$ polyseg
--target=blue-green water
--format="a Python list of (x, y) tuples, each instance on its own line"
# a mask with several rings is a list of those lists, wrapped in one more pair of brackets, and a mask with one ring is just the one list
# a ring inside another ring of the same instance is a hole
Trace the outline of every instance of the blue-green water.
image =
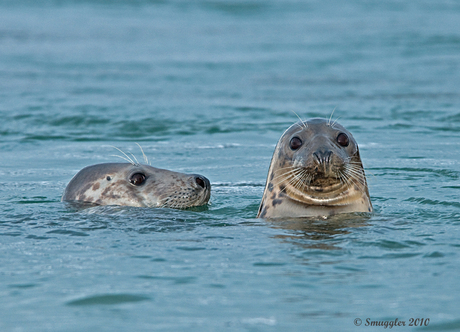
[[(412, 330), (410, 318), (429, 318), (428, 330), (460, 330), (459, 266), (460, 244), (460, 5), (455, 1), (316, 1), (276, 0), (52, 1), (4, 1), (0, 1), (0, 331), (329, 331), (384, 330), (380, 327), (365, 327), (367, 318), (376, 321), (405, 321), (406, 326), (392, 329)], [(300, 117), (328, 117), (335, 108), (334, 117), (353, 133), (360, 146), (375, 212), (368, 217), (350, 215), (331, 219), (299, 222), (255, 220), (274, 146), (284, 130)], [(80, 169), (90, 164), (119, 161), (111, 145), (140, 156), (139, 142), (155, 167), (204, 174), (214, 185), (210, 207), (184, 211), (161, 209), (123, 208), (77, 211), (59, 202), (67, 182)], [(363, 320), (360, 327), (355, 326), (355, 318)]]

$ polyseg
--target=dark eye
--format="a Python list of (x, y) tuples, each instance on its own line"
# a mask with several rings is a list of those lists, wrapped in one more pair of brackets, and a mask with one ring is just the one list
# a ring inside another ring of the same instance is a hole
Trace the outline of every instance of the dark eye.
[(302, 143), (301, 139), (297, 137), (293, 137), (290, 142), (290, 147), (292, 150), (296, 150), (300, 148), (302, 144)]
[(140, 173), (136, 173), (132, 175), (129, 180), (132, 185), (138, 186), (144, 183), (146, 178), (146, 176), (144, 174)]
[(338, 144), (344, 147), (347, 147), (349, 144), (349, 138), (345, 133), (341, 133), (337, 136), (337, 140)]

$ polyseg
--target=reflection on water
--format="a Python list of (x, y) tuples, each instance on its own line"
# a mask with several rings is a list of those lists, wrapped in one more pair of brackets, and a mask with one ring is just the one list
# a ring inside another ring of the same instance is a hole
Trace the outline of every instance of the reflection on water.
[(293, 243), (306, 249), (336, 250), (341, 249), (340, 244), (341, 241), (337, 239), (337, 235), (345, 235), (350, 233), (352, 228), (369, 226), (370, 214), (364, 213), (354, 213), (350, 214), (342, 214), (333, 216), (326, 218), (294, 218), (290, 219), (284, 218), (282, 220), (272, 219), (266, 221), (274, 228), (288, 230), (288, 234), (276, 235), (275, 238), (282, 239)]

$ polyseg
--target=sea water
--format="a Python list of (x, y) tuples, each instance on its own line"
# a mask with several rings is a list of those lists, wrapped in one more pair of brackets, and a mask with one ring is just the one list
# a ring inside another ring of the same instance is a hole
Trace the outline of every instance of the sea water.
[[(0, 5), (0, 331), (344, 331), (396, 329), (401, 330), (460, 330), (459, 267), (460, 243), (460, 4), (455, 1), (416, 1), (182, 0), (147, 1), (61, 0), (15, 1), (1, 0)], [(255, 219), (274, 147), (284, 130), (300, 118), (332, 117), (351, 131), (358, 142), (375, 211), (370, 215), (345, 215), (329, 219), (271, 220)], [(115, 147), (142, 160), (139, 143), (153, 166), (207, 176), (213, 185), (210, 205), (186, 210), (111, 207), (78, 210), (59, 201), (65, 186), (76, 172), (91, 164), (122, 161)]]

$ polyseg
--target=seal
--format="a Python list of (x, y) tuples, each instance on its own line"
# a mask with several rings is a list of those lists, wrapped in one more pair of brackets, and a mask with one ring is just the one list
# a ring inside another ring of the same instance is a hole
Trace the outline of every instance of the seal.
[(300, 121), (287, 129), (279, 139), (272, 158), (262, 199), (257, 217), (264, 218), (301, 217), (326, 217), (341, 213), (364, 212), (372, 212), (373, 208), (371, 203), (365, 174), (359, 152), (357, 143), (350, 132), (338, 123), (323, 119), (315, 118), (304, 121)]
[(209, 201), (211, 186), (209, 181), (205, 176), (194, 174), (185, 174), (136, 163), (105, 163), (85, 167), (74, 176), (65, 189), (61, 201), (75, 201), (91, 203), (98, 205), (114, 205), (144, 207), (158, 207), (182, 209), (191, 207), (204, 205)]

